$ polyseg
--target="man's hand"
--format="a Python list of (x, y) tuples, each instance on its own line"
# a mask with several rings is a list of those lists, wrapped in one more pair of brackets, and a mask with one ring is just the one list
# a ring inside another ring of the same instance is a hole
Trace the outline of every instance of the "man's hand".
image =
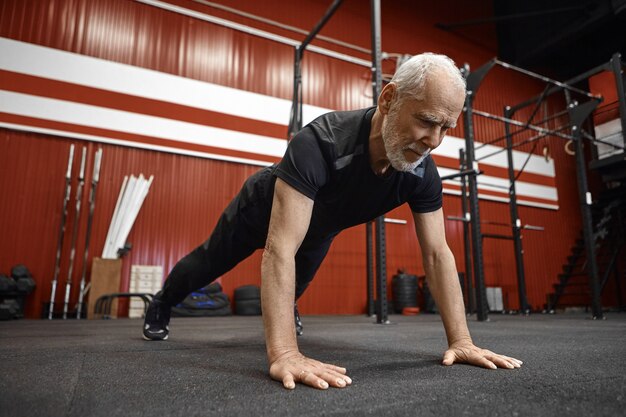
[(351, 385), (352, 381), (346, 374), (346, 369), (333, 365), (320, 362), (306, 357), (298, 352), (288, 352), (278, 357), (270, 366), (270, 375), (274, 380), (281, 381), (286, 389), (294, 389), (296, 381), (319, 389), (326, 389), (330, 386), (341, 388)]
[(488, 350), (479, 348), (470, 342), (461, 342), (463, 343), (452, 344), (445, 353), (442, 364), (448, 366), (454, 363), (465, 363), (490, 369), (505, 368), (509, 369), (520, 368), (523, 362), (517, 359), (497, 354)]

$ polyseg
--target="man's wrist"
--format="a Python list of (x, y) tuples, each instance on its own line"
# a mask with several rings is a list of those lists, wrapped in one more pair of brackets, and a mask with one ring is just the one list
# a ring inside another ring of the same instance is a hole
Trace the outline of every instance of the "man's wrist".
[(449, 338), (448, 343), (449, 347), (450, 347), (461, 345), (466, 345), (468, 344), (473, 345), (473, 342), (470, 336), (463, 336), (461, 337)]
[(268, 348), (267, 351), (267, 355), (269, 363), (273, 363), (282, 358), (301, 355), (297, 347), (290, 347)]

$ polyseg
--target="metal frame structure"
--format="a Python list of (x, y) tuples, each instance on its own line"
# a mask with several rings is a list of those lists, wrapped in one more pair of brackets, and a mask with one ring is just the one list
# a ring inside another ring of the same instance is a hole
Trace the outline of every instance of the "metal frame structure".
[[(372, 317), (376, 309), (377, 324), (388, 324), (387, 282), (386, 263), (386, 238), (384, 216), (380, 216), (375, 221), (376, 290), (377, 294), (375, 309), (374, 302), (374, 286), (373, 235), (371, 222), (366, 224), (367, 278), (367, 314)], [(301, 62), (305, 51), (307, 47), (340, 6), (343, 0), (334, 0), (323, 16), (300, 45), (295, 47), (294, 56), (294, 80), (291, 115), (288, 130), (288, 140), (291, 140), (302, 127), (303, 122), (302, 109), (303, 108)], [(372, 85), (374, 106), (376, 105), (378, 96), (382, 88), (382, 81), (381, 62), (382, 58), (381, 45), (381, 5), (380, 0), (370, 0), (371, 10), (372, 58)]]
[[(626, 62), (622, 61), (620, 53), (615, 53), (607, 63), (596, 67), (568, 80), (560, 84), (569, 85), (574, 85), (586, 80), (590, 77), (604, 71), (609, 71), (614, 73), (618, 96), (620, 119), (623, 131), (626, 131), (626, 98), (624, 93), (625, 85), (624, 77), (622, 68), (626, 66)], [(513, 107), (515, 111), (534, 103), (540, 96), (532, 98)], [(545, 90), (542, 95), (546, 97), (556, 92), (562, 91), (560, 87), (556, 85)], [(603, 141), (596, 139), (591, 139), (597, 143), (604, 143)], [(588, 139), (591, 138), (584, 136)]]
[[(619, 113), (619, 117), (622, 130), (622, 136), (624, 144), (626, 144), (626, 98), (625, 85), (626, 83), (624, 70), (626, 67), (626, 62), (622, 61), (620, 53), (615, 53), (607, 63), (596, 67), (577, 76), (567, 82), (574, 84), (586, 80), (590, 77), (604, 71), (608, 71), (613, 73), (617, 95), (617, 101)], [(590, 168), (599, 168), (618, 159), (625, 157), (621, 156), (610, 157), (600, 162), (597, 158), (597, 153), (595, 148), (593, 148), (595, 161), (590, 162)], [(595, 139), (596, 143), (607, 143), (601, 140)]]
[[(571, 90), (564, 90), (567, 105), (567, 109), (572, 127), (572, 139), (575, 145), (579, 199), (583, 224), (583, 233), (589, 276), (589, 282), (592, 298), (592, 314), (594, 319), (602, 319), (603, 315), (600, 297), (602, 289), (595, 249), (591, 208), (592, 200), (587, 181), (586, 164), (584, 156), (583, 139), (588, 139), (596, 144), (601, 143), (616, 147), (624, 151), (624, 147), (605, 142), (594, 137), (583, 130), (583, 124), (601, 102), (587, 102), (580, 106), (571, 96)], [(624, 91), (624, 78), (622, 69), (626, 65), (621, 59), (621, 55), (616, 52), (608, 62), (583, 73), (566, 81), (564, 85), (573, 85), (585, 80), (594, 75), (604, 71), (613, 71), (618, 99), (619, 116), (623, 134), (626, 130), (626, 99)], [(610, 161), (593, 161), (589, 164), (592, 169), (625, 157), (623, 153), (614, 157), (609, 157)], [(514, 107), (512, 113), (531, 104), (538, 98), (533, 98)], [(547, 96), (560, 90), (557, 86), (544, 90), (543, 95)], [(594, 146), (594, 157), (597, 157)]]
[(303, 118), (302, 111), (303, 104), (302, 95), (302, 85), (301, 62), (305, 51), (307, 47), (313, 40), (343, 2), (343, 0), (334, 0), (325, 13), (315, 26), (302, 42), (302, 43), (294, 48), (295, 57), (294, 58), (294, 81), (292, 102), (292, 106), (288, 131), (288, 140), (291, 140), (296, 133), (302, 129)]
[[(492, 153), (477, 159), (475, 155), (473, 119), (474, 115), (505, 123), (505, 135), (486, 144), (491, 144), (506, 138), (506, 147), (497, 152), (507, 151), (510, 186), (509, 192), (512, 235), (506, 238), (514, 241), (516, 257), (516, 268), (521, 312), (528, 313), (530, 309), (527, 302), (521, 238), (521, 222), (518, 215), (515, 185), (516, 178), (513, 163), (512, 150), (520, 145), (533, 142), (547, 136), (554, 136), (574, 141), (576, 145), (577, 175), (583, 227), (589, 265), (590, 285), (592, 292), (592, 307), (593, 317), (599, 319), (603, 317), (600, 299), (600, 289), (597, 266), (593, 243), (593, 234), (591, 218), (591, 196), (588, 189), (582, 139), (586, 138), (594, 142), (606, 143), (583, 133), (582, 125), (603, 99), (571, 85), (585, 78), (580, 76), (567, 82), (560, 82), (498, 60), (494, 59), (471, 73), (467, 64), (464, 69), (467, 82), (467, 96), (464, 111), (464, 121), (466, 144), (464, 167), (473, 167), (475, 172), (469, 174), (469, 186), (470, 224), (476, 288), (477, 315), (479, 321), (488, 320), (482, 256), (482, 238), (487, 237), (504, 237), (482, 234), (480, 228), (480, 216), (476, 183), (477, 161), (496, 154)], [(489, 71), (496, 65), (521, 73), (546, 83), (546, 87), (540, 95), (515, 106), (504, 108), (504, 117), (478, 111), (473, 108), (473, 102), (482, 81)], [(532, 123), (539, 107), (546, 97), (558, 91), (564, 91), (567, 102), (567, 109), (557, 115), (569, 114), (570, 123), (556, 130), (546, 129)], [(530, 105), (535, 106), (528, 120), (524, 123), (513, 119), (515, 112)], [(533, 138), (513, 144), (512, 136), (527, 130), (536, 131), (540, 133)], [(577, 94), (589, 100), (581, 104), (571, 99), (571, 94)], [(620, 101), (620, 109), (624, 106), (622, 124), (626, 126), (626, 102)], [(511, 124), (522, 128), (513, 132), (510, 129)], [(559, 131), (571, 128), (571, 135)]]

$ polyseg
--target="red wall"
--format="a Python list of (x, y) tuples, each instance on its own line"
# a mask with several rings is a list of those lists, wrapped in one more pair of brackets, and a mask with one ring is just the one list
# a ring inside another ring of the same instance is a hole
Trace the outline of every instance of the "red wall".
[[(155, 174), (155, 181), (129, 237), (134, 249), (124, 259), (122, 290), (127, 284), (131, 264), (157, 264), (169, 271), (178, 259), (206, 238), (224, 206), (237, 191), (246, 177), (259, 168), (245, 165), (22, 132), (0, 128), (0, 192), (5, 204), (0, 205), (0, 271), (7, 273), (14, 264), (25, 263), (37, 278), (37, 290), (28, 299), (27, 317), (39, 317), (43, 303), (49, 300), (69, 143), (89, 146), (90, 163), (98, 145), (105, 149), (90, 254), (100, 254), (123, 176), (132, 173)], [(293, 48), (130, 0), (4, 0), (0, 5), (0, 36), (287, 99), (292, 93)], [(560, 211), (520, 207), (522, 222), (546, 227), (546, 232), (524, 232), (524, 242), (529, 301), (534, 308), (541, 308), (580, 227), (576, 196), (574, 159), (564, 154), (561, 139), (548, 140), (556, 164)], [(448, 54), (459, 64), (467, 61), (474, 69), (496, 54), (484, 44), (438, 30), (433, 24), (483, 16), (488, 9), (452, 6), (452, 1), (439, 1), (426, 10), (415, 8), (411, 1), (383, 2), (383, 51), (409, 53), (432, 51)], [(365, 307), (365, 227), (359, 226), (342, 233), (336, 240), (318, 276), (299, 304), (303, 314), (361, 314)], [(308, 52), (304, 64), (304, 102), (322, 107), (348, 109), (370, 105), (369, 69)], [(316, 23), (331, 2), (311, 0), (231, 1), (222, 4), (308, 30)], [(489, 75), (477, 98), (476, 108), (500, 114), (505, 104), (514, 104), (542, 91), (543, 86), (516, 74), (495, 70)], [(419, 275), (423, 273), (408, 208), (400, 208), (388, 216), (409, 220), (409, 225), (388, 225), (388, 271), (391, 276), (399, 266)], [(321, 33), (367, 48), (370, 44), (369, 13), (364, 1), (348, 0)], [(512, 242), (485, 241), (486, 283), (503, 287), (508, 308), (517, 308)], [(260, 256), (259, 252), (226, 275), (222, 282), (229, 295), (236, 286), (260, 282)], [(296, 39), (304, 37), (187, 0), (173, 0), (169, 2)], [(447, 236), (460, 270), (464, 269), (461, 223), (447, 222)], [(508, 222), (508, 206), (502, 203), (481, 202), (481, 212), (484, 220)], [(503, 134), (501, 125), (477, 120), (477, 138), (486, 140)], [(459, 197), (445, 195), (444, 206), (447, 215), (461, 216)], [(365, 59), (369, 56), (319, 41), (318, 45)], [(78, 254), (82, 253), (86, 218), (81, 218)], [(63, 261), (60, 282), (65, 283), (67, 261)], [(64, 259), (68, 258), (70, 238), (65, 238)], [(462, 125), (450, 134), (462, 138)], [(81, 270), (82, 255), (73, 270)], [(392, 63), (387, 62), (384, 70), (393, 71)], [(484, 232), (497, 232), (485, 226)]]

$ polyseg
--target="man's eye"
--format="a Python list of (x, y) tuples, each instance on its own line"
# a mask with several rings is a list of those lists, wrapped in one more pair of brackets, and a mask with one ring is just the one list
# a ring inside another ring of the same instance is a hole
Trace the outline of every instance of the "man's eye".
[(423, 119), (419, 119), (420, 124), (425, 127), (431, 127), (435, 124), (431, 121)]

